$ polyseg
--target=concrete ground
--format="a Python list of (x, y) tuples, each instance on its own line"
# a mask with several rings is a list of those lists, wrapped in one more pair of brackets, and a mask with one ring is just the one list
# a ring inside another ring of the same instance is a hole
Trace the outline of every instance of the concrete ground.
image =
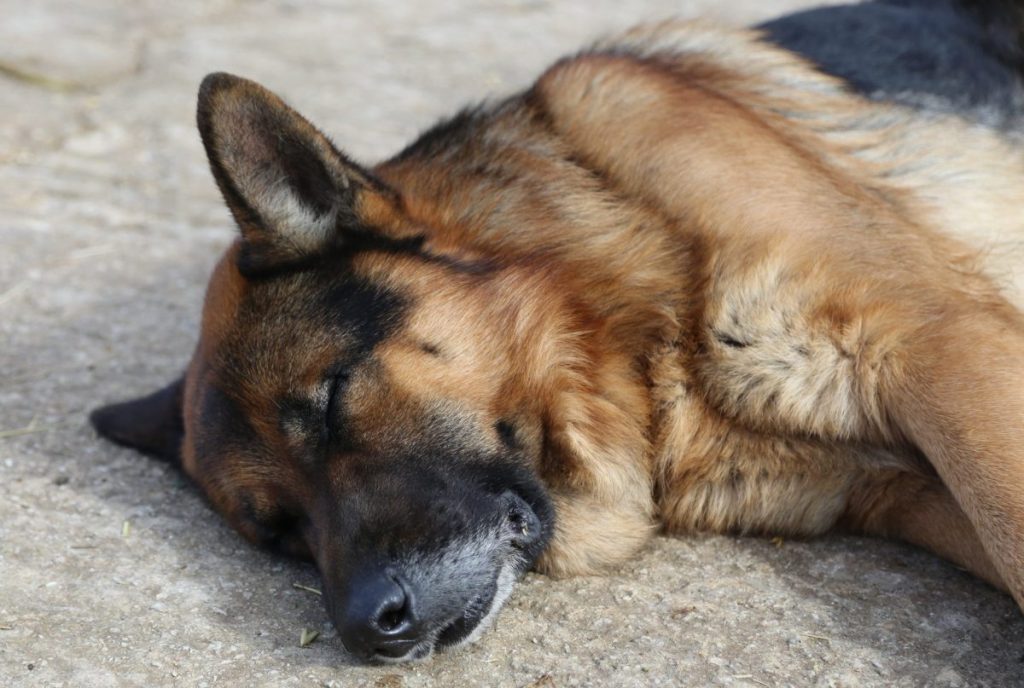
[[(285, 95), (355, 156), (369, 162), (393, 151), (438, 117), (469, 101), (522, 86), (550, 60), (603, 33), (656, 17), (706, 13), (739, 24), (806, 4), (795, 0), (578, 0), (574, 2), (434, 0), (400, 3), (205, 0), (102, 2), (0, 0), (0, 467), (0, 686), (545, 686), (1024, 686), (1024, 619), (1011, 600), (940, 560), (896, 543), (850, 538), (774, 543), (753, 538), (660, 539), (635, 563), (607, 577), (558, 581), (529, 575), (492, 630), (475, 646), (401, 669), (354, 666), (344, 652), (315, 594), (294, 585), (318, 586), (312, 567), (275, 558), (249, 547), (215, 516), (180, 476), (158, 463), (98, 440), (85, 422), (92, 406), (149, 390), (176, 375), (190, 355), (206, 275), (234, 229), (212, 183), (192, 120), (196, 87), (205, 72), (225, 69), (260, 80)], [(314, 643), (299, 647), (302, 629), (321, 631)]]

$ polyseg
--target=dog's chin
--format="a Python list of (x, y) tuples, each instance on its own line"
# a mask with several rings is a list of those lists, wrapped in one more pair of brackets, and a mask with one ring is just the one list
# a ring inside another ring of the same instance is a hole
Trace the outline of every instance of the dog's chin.
[(400, 664), (428, 660), (436, 651), (456, 648), (475, 642), (493, 623), (498, 613), (509, 597), (522, 570), (521, 562), (517, 560), (510, 560), (503, 565), (490, 589), (484, 592), (472, 601), (460, 615), (440, 627), (438, 631), (429, 638), (412, 647), (408, 653), (399, 657), (394, 657), (377, 654), (371, 659), (382, 664)]

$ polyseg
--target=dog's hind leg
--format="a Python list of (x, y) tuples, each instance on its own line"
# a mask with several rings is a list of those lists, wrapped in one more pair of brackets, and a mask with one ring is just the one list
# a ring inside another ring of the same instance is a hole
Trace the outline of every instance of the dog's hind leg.
[[(899, 367), (903, 370), (890, 381), (884, 394), (890, 399), (889, 411), (899, 429), (925, 454), (976, 531), (997, 572), (1019, 604), (1024, 605), (1024, 324), (1019, 313), (1012, 310), (965, 301), (945, 304), (916, 335)], [(952, 506), (942, 507), (933, 495), (919, 512), (904, 510), (904, 537), (918, 539), (934, 549), (963, 546), (969, 552), (973, 546), (954, 543), (959, 539), (971, 540), (966, 527), (950, 516)], [(928, 516), (945, 513), (946, 522), (928, 523)], [(950, 533), (939, 532), (944, 526)]]
[(949, 490), (937, 477), (895, 470), (873, 472), (867, 475), (855, 485), (849, 494), (847, 508), (838, 525), (843, 530), (900, 539), (930, 551), (950, 561), (1000, 589), (1007, 590), (1006, 585), (986, 551), (976, 530)]

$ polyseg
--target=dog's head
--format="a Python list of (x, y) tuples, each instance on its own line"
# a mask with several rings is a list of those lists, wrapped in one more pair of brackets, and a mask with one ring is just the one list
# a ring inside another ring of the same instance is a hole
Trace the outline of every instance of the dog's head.
[(225, 75), (211, 75), (201, 88), (198, 122), (214, 176), (242, 233), (215, 268), (206, 296), (200, 340), (184, 378), (151, 396), (97, 410), (92, 420), (103, 436), (179, 463), (223, 516), (249, 539), (315, 560), (322, 574), (327, 607), (347, 648), (363, 658), (396, 661), (425, 657), (435, 649), (472, 640), (501, 606), (515, 581), (541, 554), (553, 529), (553, 511), (537, 472), (545, 432), (528, 371), (520, 363), (522, 341), (512, 334), (522, 316), (508, 290), (497, 294), (493, 275), (483, 280), (479, 263), (431, 245), (425, 228), (408, 219), (400, 193), (344, 157), (321, 133), (272, 94), (253, 83)]

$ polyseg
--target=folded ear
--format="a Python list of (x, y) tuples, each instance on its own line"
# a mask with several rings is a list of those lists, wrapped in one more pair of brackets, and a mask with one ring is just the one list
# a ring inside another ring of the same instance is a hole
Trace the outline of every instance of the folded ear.
[(162, 389), (142, 398), (102, 407), (90, 413), (90, 421), (100, 435), (118, 444), (136, 449), (146, 454), (177, 464), (181, 462), (181, 445), (184, 433), (182, 406), (184, 382), (182, 378)]
[(359, 228), (356, 205), (361, 193), (388, 194), (383, 185), (337, 150), (319, 130), (270, 91), (251, 81), (223, 73), (208, 74), (199, 90), (197, 124), (216, 180), (244, 238), (241, 260), (254, 270), (303, 259), (344, 238), (344, 233)]

